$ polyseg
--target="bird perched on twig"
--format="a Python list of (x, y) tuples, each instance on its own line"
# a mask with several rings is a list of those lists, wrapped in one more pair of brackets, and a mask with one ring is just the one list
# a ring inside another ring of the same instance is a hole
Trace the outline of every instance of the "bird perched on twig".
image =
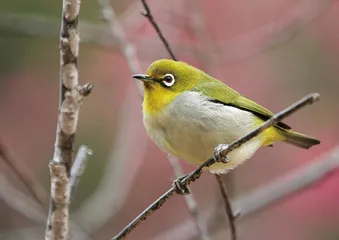
[[(200, 165), (215, 153), (217, 154), (228, 144), (247, 134), (259, 126), (265, 121), (273, 116), (272, 112), (240, 94), (222, 82), (210, 76), (204, 72), (183, 62), (163, 59), (152, 63), (145, 74), (137, 74), (132, 77), (142, 81), (144, 86), (143, 114), (145, 127), (148, 134), (160, 149), (192, 164)], [(240, 147), (230, 152), (224, 161), (215, 163), (209, 167), (210, 171), (217, 174), (224, 173), (236, 167), (248, 159), (262, 146), (269, 146), (276, 142), (285, 142), (299, 147), (308, 149), (312, 146), (320, 143), (320, 141), (312, 137), (292, 131), (290, 127), (282, 122), (280, 122), (269, 128)], [(217, 151), (213, 151), (217, 146)]]

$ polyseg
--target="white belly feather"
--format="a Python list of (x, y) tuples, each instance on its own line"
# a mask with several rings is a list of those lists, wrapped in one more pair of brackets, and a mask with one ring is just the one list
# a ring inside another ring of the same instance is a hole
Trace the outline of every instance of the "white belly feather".
[[(185, 92), (180, 95), (159, 114), (156, 116), (151, 116), (144, 115), (144, 123), (147, 131), (152, 140), (164, 151), (193, 164), (200, 164), (212, 156), (215, 147), (219, 144), (228, 144), (251, 131), (255, 128), (254, 114), (233, 107), (215, 103), (208, 101), (208, 97), (196, 92)], [(228, 156), (231, 160), (228, 164), (217, 163), (209, 168), (212, 172), (223, 173), (234, 168), (252, 156), (261, 145), (263, 140), (260, 135), (228, 154)]]

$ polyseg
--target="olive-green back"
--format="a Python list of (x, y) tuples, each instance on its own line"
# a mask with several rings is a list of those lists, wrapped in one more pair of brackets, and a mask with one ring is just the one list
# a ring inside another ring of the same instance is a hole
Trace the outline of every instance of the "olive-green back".
[[(215, 102), (234, 107), (238, 108), (242, 110), (250, 112), (265, 121), (274, 115), (272, 112), (256, 103), (248, 98), (240, 94), (231, 88), (226, 85), (222, 82), (215, 79), (206, 74), (205, 79), (195, 87), (191, 90), (201, 92)], [(289, 126), (281, 122), (280, 122), (275, 126), (285, 129), (290, 129)]]

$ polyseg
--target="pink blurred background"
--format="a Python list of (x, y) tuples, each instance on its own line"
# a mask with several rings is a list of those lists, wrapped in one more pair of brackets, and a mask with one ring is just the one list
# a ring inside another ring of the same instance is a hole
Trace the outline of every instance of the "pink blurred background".
[[(176, 0), (170, 1), (148, 0), (151, 10), (178, 58), (200, 68), (276, 113), (310, 92), (320, 92), (321, 101), (296, 113), (285, 121), (295, 129), (317, 137), (322, 140), (322, 144), (307, 151), (282, 144), (259, 150), (252, 159), (224, 178), (232, 197), (236, 198), (320, 157), (324, 153), (337, 145), (339, 114), (338, 108), (339, 70), (339, 6), (337, 1), (323, 0), (273, 0), (239, 1)], [(82, 226), (96, 239), (110, 239), (138, 214), (170, 187), (175, 175), (164, 154), (147, 138), (142, 122), (141, 101), (126, 61), (116, 42), (107, 29), (107, 24), (100, 19), (100, 9), (97, 1), (82, 1), (80, 23), (84, 42), (80, 46), (79, 70), (81, 83), (91, 82), (96, 86), (93, 94), (87, 98), (81, 109), (76, 140), (77, 146), (84, 144), (89, 146), (94, 152), (83, 176), (72, 207), (73, 221)], [(0, 131), (2, 139), (18, 159), (22, 160), (48, 191), (49, 187), (48, 161), (52, 158), (55, 137), (59, 91), (59, 60), (58, 39), (62, 1), (47, 2), (40, 0), (28, 1), (0, 1)], [(320, 182), (285, 199), (277, 204), (238, 222), (239, 239), (339, 239), (339, 203), (338, 173), (334, 173)], [(143, 72), (157, 58), (170, 58), (151, 26), (139, 12), (142, 7), (139, 1), (110, 1), (129, 40), (135, 45)], [(186, 207), (184, 197), (176, 196), (129, 235), (128, 239), (157, 239), (181, 223), (192, 219)], [(42, 234), (45, 224), (41, 221), (33, 220), (10, 207), (1, 197), (0, 202), (0, 239), (35, 239)], [(202, 214), (212, 211), (224, 211), (213, 176), (204, 173), (203, 178), (191, 186)], [(0, 161), (1, 175), (5, 176), (15, 187), (28, 194), (27, 190), (4, 163)], [(213, 239), (227, 239), (230, 235), (221, 227), (210, 233)], [(173, 235), (171, 239), (200, 239), (193, 232), (190, 237)], [(195, 167), (181, 163), (186, 173)], [(32, 19), (37, 21), (30, 25)], [(8, 194), (2, 190), (1, 195)], [(222, 221), (221, 226), (228, 224)]]

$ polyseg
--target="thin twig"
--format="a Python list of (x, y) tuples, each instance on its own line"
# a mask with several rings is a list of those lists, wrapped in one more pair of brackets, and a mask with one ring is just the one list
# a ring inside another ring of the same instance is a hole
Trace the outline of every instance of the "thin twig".
[(26, 187), (29, 192), (34, 199), (39, 203), (42, 209), (45, 209), (46, 205), (45, 204), (47, 199), (47, 195), (45, 190), (43, 188), (35, 178), (30, 172), (24, 162), (19, 160), (13, 156), (13, 152), (12, 154), (9, 149), (5, 146), (4, 142), (0, 139), (0, 156), (5, 162), (12, 170), (20, 180)]
[(71, 200), (74, 198), (75, 192), (81, 177), (85, 169), (88, 159), (89, 155), (93, 155), (93, 151), (86, 146), (85, 145), (81, 145), (78, 151), (71, 169), (70, 178), (71, 192), (70, 196)]
[[(264, 123), (259, 127), (248, 134), (242, 137), (228, 145), (226, 149), (220, 153), (218, 158), (212, 157), (205, 162), (201, 165), (194, 171), (181, 180), (181, 184), (186, 186), (198, 179), (199, 179), (204, 169), (210, 166), (221, 159), (217, 159), (226, 156), (230, 152), (253, 138), (268, 128), (281, 121), (286, 117), (292, 114), (307, 105), (312, 104), (319, 100), (320, 95), (318, 93), (314, 93), (308, 95), (301, 99), (282, 111), (276, 114)], [(121, 239), (125, 237), (137, 226), (142, 222), (147, 219), (147, 217), (160, 208), (173, 196), (176, 194), (176, 189), (173, 185), (169, 190), (167, 190), (164, 194), (148, 207), (138, 216), (130, 223), (116, 236), (112, 239)]]
[(237, 238), (236, 228), (235, 223), (236, 217), (232, 210), (231, 203), (230, 199), (227, 193), (227, 190), (222, 180), (220, 175), (216, 174), (214, 174), (221, 192), (222, 194), (223, 201), (225, 205), (225, 211), (229, 222), (231, 234), (231, 238), (232, 240), (236, 240)]
[[(198, 206), (193, 195), (191, 190), (188, 188), (191, 194), (187, 195), (184, 195), (188, 209), (193, 218), (196, 225), (197, 231), (198, 229), (199, 235), (203, 240), (207, 240), (211, 239), (208, 232), (206, 224), (201, 216), (198, 211)], [(184, 174), (180, 166), (177, 158), (171, 155), (168, 156), (169, 161), (172, 166), (173, 169), (176, 176), (177, 177), (183, 176)]]
[[(274, 204), (280, 203), (292, 195), (308, 189), (309, 188), (316, 188), (317, 184), (324, 183), (339, 170), (339, 146), (337, 146), (316, 159), (317, 160), (307, 161), (310, 162), (268, 183), (253, 190), (238, 198), (233, 202), (232, 207), (233, 211), (238, 219), (251, 216), (254, 214), (266, 209)], [(193, 239), (199, 236), (199, 232), (197, 232), (194, 225), (188, 220), (187, 220), (178, 224), (170, 230), (155, 237), (154, 239), (159, 240), (172, 239), (175, 235), (177, 240), (182, 240)], [(221, 220), (223, 215), (217, 214), (214, 218), (209, 221), (209, 230), (214, 232), (218, 231), (219, 228), (217, 223)], [(213, 214), (207, 213), (209, 216)]]
[(38, 203), (34, 197), (34, 199), (24, 193), (20, 191), (14, 186), (12, 184), (4, 175), (0, 174), (0, 191), (1, 193), (0, 198), (9, 206), (16, 211), (24, 215), (28, 218), (38, 223), (43, 223), (47, 213), (43, 211), (39, 202)]
[(70, 173), (73, 157), (75, 138), (79, 109), (84, 98), (92, 92), (93, 84), (86, 84), (81, 87), (78, 83), (78, 71), (79, 35), (79, 23), (80, 1), (76, 0), (63, 0), (62, 21), (60, 35), (60, 94), (59, 111), (56, 138), (54, 155), (49, 165), (51, 180), (51, 197), (49, 213), (47, 223), (45, 240), (59, 239), (69, 239), (69, 215), (70, 193)]
[(151, 23), (157, 34), (161, 40), (170, 56), (173, 60), (177, 61), (177, 59), (174, 54), (168, 42), (165, 38), (162, 32), (157, 24), (154, 19), (146, 0), (141, 0), (142, 3), (144, 7), (144, 11), (141, 12), (149, 21)]
[[(118, 20), (113, 8), (112, 7), (109, 0), (98, 0), (104, 20), (108, 23), (108, 26), (112, 36), (118, 43), (122, 52), (124, 55), (130, 70), (133, 74), (140, 73), (141, 69), (139, 61), (137, 56), (136, 49), (132, 43), (128, 40), (124, 31), (121, 25)], [(143, 84), (139, 81), (134, 81), (137, 85), (140, 94), (143, 95)]]

